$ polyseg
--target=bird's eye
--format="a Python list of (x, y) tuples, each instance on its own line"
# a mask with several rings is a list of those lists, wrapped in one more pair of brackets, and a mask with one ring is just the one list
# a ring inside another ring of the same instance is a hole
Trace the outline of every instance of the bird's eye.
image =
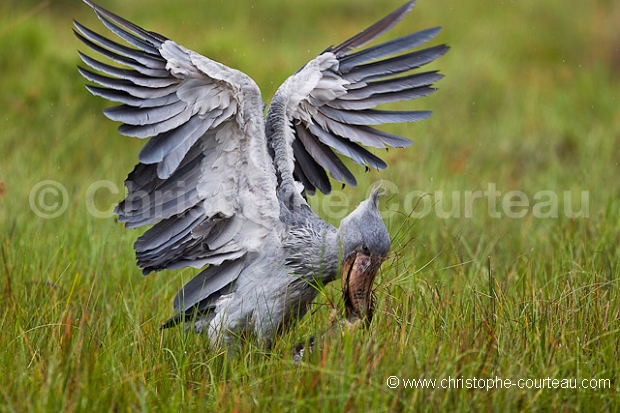
[(370, 250), (366, 244), (362, 244), (361, 248), (361, 252), (366, 255), (370, 255)]

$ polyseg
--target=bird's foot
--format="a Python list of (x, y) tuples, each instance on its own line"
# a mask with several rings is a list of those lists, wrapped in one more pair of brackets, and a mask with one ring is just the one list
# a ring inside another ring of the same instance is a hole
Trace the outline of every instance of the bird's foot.
[(315, 335), (309, 338), (306, 343), (298, 343), (291, 348), (291, 352), (292, 358), (295, 363), (300, 363), (306, 354), (312, 354), (314, 349), (315, 341)]

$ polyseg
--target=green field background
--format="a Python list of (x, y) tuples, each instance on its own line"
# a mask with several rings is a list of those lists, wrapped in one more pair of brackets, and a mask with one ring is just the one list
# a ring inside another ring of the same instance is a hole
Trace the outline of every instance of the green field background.
[[(100, 111), (110, 104), (89, 94), (77, 70), (79, 50), (87, 50), (72, 34), (73, 18), (100, 32), (105, 31), (88, 6), (76, 0), (8, 1), (0, 3), (0, 412), (271, 411), (619, 411), (620, 257), (620, 2), (609, 0), (468, 0), (419, 0), (414, 10), (385, 39), (437, 25), (444, 28), (433, 44), (448, 43), (450, 52), (429, 67), (444, 73), (436, 95), (391, 107), (434, 110), (433, 116), (422, 123), (386, 126), (385, 130), (411, 138), (415, 143), (406, 150), (375, 151), (390, 164), (386, 171), (368, 171), (349, 163), (360, 180), (357, 188), (335, 186), (333, 195), (315, 197), (309, 202), (321, 216), (334, 224), (363, 199), (372, 183), (382, 179), (389, 193), (380, 203), (394, 246), (377, 279), (377, 313), (370, 328), (328, 333), (300, 365), (293, 363), (288, 350), (296, 343), (328, 329), (340, 300), (338, 283), (326, 287), (309, 316), (278, 338), (272, 349), (261, 349), (250, 339), (234, 357), (208, 347), (207, 338), (178, 329), (160, 331), (157, 327), (171, 315), (173, 295), (197, 270), (169, 271), (141, 277), (131, 245), (141, 231), (125, 230), (108, 211), (123, 197), (123, 181), (135, 163), (142, 142), (120, 136)], [(331, 44), (338, 44), (401, 5), (394, 0), (137, 1), (101, 0), (102, 6), (209, 57), (251, 75), (268, 101), (283, 80)], [(522, 380), (530, 386), (479, 389), (480, 379)], [(553, 380), (575, 380), (579, 388), (553, 388)], [(435, 388), (415, 388), (412, 379), (436, 380)], [(448, 388), (440, 388), (441, 379), (462, 379)], [(46, 187), (65, 190), (59, 195), (40, 192)], [(388, 387), (391, 375), (399, 378), (398, 386)]]

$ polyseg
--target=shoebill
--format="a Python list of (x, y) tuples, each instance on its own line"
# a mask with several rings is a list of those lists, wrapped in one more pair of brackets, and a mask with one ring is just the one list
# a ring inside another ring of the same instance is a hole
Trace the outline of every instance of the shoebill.
[(449, 49), (445, 44), (419, 49), (438, 34), (440, 27), (427, 29), (373, 45), (367, 45), (399, 22), (415, 5), (410, 1), (367, 29), (338, 45), (329, 47), (283, 82), (271, 100), (266, 116), (260, 90), (251, 77), (126, 20), (87, 0), (106, 29), (119, 38), (114, 41), (75, 22), (75, 34), (98, 58), (79, 52), (86, 67), (78, 70), (91, 84), (86, 87), (91, 93), (119, 104), (103, 111), (108, 118), (121, 123), (119, 133), (146, 141), (138, 156), (139, 162), (126, 180), (128, 194), (115, 211), (128, 228), (151, 226), (135, 243), (137, 264), (145, 274), (165, 269), (196, 268), (203, 269), (180, 290), (174, 300), (175, 315), (163, 325), (167, 328), (183, 321), (208, 334), (212, 344), (229, 344), (238, 334), (251, 333), (267, 345), (282, 328), (305, 314), (320, 286), (335, 280), (340, 272), (347, 317), (370, 321), (373, 309), (372, 287), (375, 275), (390, 250), (390, 237), (378, 210), (378, 188), (335, 228), (312, 211), (305, 199), (316, 192), (330, 193), (332, 179), (355, 188), (356, 180), (342, 158), (369, 168), (386, 169), (386, 163), (366, 148), (406, 148), (412, 141), (372, 127), (386, 123), (415, 122), (428, 118), (431, 112), (376, 109), (378, 105), (424, 97), (436, 90), (431, 86), (443, 76), (435, 71), (414, 71), (442, 56)]

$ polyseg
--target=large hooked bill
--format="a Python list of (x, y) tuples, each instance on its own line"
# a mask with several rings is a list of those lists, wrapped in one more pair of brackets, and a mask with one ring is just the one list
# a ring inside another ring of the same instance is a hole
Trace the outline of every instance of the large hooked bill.
[(373, 314), (375, 301), (372, 287), (377, 273), (386, 256), (376, 256), (366, 252), (356, 249), (345, 258), (342, 269), (342, 288), (345, 306), (347, 321), (354, 322), (361, 319), (365, 324), (370, 324)]

